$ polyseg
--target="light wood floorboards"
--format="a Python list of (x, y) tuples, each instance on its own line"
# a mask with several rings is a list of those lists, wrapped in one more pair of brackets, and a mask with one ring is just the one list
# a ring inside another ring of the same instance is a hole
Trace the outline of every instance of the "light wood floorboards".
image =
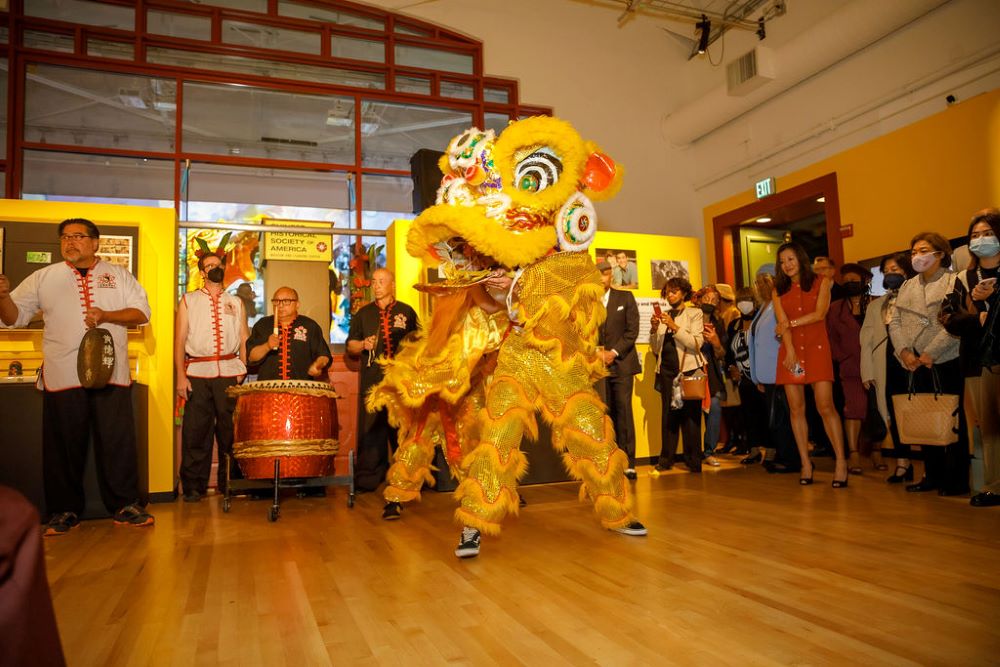
[(452, 496), (429, 492), (395, 523), (380, 521), (381, 498), (367, 493), (349, 510), (344, 488), (331, 489), (327, 499), (285, 499), (278, 523), (266, 521), (267, 502), (236, 499), (231, 513), (223, 514), (217, 496), (195, 504), (153, 505), (158, 524), (152, 529), (115, 528), (110, 521), (88, 521), (65, 537), (46, 540), (47, 566), (64, 647), (71, 665), (411, 665), (447, 663), (481, 665), (653, 664), (702, 665), (908, 664), (979, 665), (1000, 663), (1000, 509), (972, 509), (965, 500), (908, 494), (869, 469), (842, 491), (830, 488), (831, 460), (819, 460), (815, 486), (799, 487), (796, 475), (768, 475), (758, 466), (745, 469), (729, 458), (724, 468), (693, 475), (677, 471), (652, 479), (644, 467), (636, 484), (637, 514), (651, 529), (648, 538), (629, 537), (600, 530), (589, 506), (577, 501), (577, 484), (524, 487), (529, 505), (507, 521), (501, 538), (484, 538), (480, 558), (462, 561), (452, 555), (460, 531), (452, 522)]

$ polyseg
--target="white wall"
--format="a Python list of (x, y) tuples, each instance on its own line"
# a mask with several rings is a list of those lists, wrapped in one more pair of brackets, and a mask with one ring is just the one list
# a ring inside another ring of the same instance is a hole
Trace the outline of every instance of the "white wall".
[[(602, 229), (703, 236), (702, 207), (749, 188), (759, 178), (784, 174), (942, 110), (948, 92), (962, 99), (1000, 86), (997, 28), (1000, 24), (1000, 3), (995, 0), (954, 0), (914, 21), (854, 55), (835, 64), (686, 147), (672, 146), (664, 137), (663, 118), (725, 82), (725, 64), (755, 46), (754, 34), (732, 30), (704, 56), (688, 61), (686, 46), (660, 28), (693, 35), (691, 26), (667, 21), (652, 13), (640, 14), (620, 27), (615, 23), (623, 5), (599, 0), (505, 0), (501, 3), (478, 0), (369, 0), (373, 4), (457, 30), (484, 42), (484, 73), (519, 79), (522, 102), (547, 105), (627, 166), (625, 185), (617, 199), (599, 205)], [(766, 45), (778, 49), (849, 7), (849, 0), (788, 0), (788, 14), (769, 23)], [(907, 2), (903, 0), (865, 0), (873, 2)]]

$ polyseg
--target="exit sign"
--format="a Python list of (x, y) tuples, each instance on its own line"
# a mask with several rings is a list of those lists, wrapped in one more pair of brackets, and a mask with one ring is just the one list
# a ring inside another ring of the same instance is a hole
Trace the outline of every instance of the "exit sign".
[(775, 179), (772, 177), (769, 178), (756, 182), (755, 186), (757, 199), (761, 199), (776, 193)]

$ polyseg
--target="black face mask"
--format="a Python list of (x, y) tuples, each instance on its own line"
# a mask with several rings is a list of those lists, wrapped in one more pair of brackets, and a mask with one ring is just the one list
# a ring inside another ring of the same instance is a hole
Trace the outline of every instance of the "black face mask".
[(867, 285), (859, 281), (849, 281), (843, 283), (842, 287), (845, 294), (850, 297), (859, 296), (865, 294), (867, 291)]
[(906, 276), (896, 273), (889, 273), (884, 275), (883, 282), (883, 287), (887, 290), (898, 290), (906, 280)]
[(221, 284), (224, 279), (224, 269), (221, 265), (212, 268), (206, 272), (207, 279), (214, 283)]
[(716, 310), (716, 306), (713, 304), (702, 304), (700, 307), (703, 313), (708, 316), (712, 316)]

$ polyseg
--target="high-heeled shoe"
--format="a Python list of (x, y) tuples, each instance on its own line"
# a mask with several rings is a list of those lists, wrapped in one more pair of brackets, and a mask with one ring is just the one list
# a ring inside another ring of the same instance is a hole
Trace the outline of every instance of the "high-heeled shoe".
[(909, 464), (906, 468), (897, 465), (893, 474), (886, 479), (886, 482), (890, 484), (898, 484), (905, 481), (910, 482), (914, 480), (914, 469), (912, 464)]
[[(835, 469), (835, 476), (830, 485), (834, 488), (845, 488), (849, 486), (848, 479), (852, 471), (848, 463), (843, 460), (838, 460)], [(837, 471), (840, 467), (840, 463), (844, 465), (845, 471), (842, 478), (837, 479)]]
[(808, 477), (800, 476), (799, 483), (800, 485), (804, 486), (813, 484), (813, 477), (815, 469), (815, 465), (810, 462), (810, 471)]
[(848, 469), (848, 473), (852, 475), (861, 475), (863, 471), (861, 464), (859, 451), (855, 450), (849, 453)]
[(742, 459), (740, 463), (744, 465), (750, 465), (755, 464), (761, 462), (763, 457), (761, 452), (759, 450)]

